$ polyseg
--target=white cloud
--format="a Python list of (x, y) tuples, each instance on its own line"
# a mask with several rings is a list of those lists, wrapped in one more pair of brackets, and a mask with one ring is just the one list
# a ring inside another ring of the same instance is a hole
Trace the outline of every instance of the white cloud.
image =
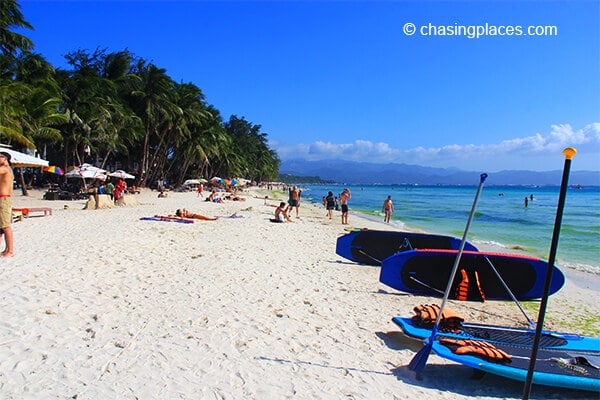
[(290, 145), (272, 142), (272, 146), (282, 159), (304, 159), (308, 160), (341, 159), (355, 161), (366, 161), (385, 164), (389, 162), (415, 164), (438, 167), (457, 167), (463, 169), (478, 169), (485, 168), (489, 171), (508, 169), (520, 169), (539, 170), (560, 169), (561, 165), (555, 161), (561, 158), (561, 151), (566, 147), (576, 147), (580, 156), (575, 164), (574, 158), (574, 169), (583, 169), (600, 170), (600, 121), (590, 124), (576, 131), (568, 124), (552, 125), (549, 133), (545, 134), (537, 133), (531, 136), (506, 140), (499, 143), (482, 145), (474, 144), (450, 144), (435, 148), (416, 147), (409, 149), (397, 149), (384, 142), (377, 143), (360, 139), (353, 142), (340, 144), (331, 142), (319, 141), (309, 144), (298, 144)]

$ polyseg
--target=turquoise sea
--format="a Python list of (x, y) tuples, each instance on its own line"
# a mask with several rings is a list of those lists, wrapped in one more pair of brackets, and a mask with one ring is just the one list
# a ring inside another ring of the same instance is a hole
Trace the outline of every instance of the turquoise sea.
[[(468, 239), (475, 244), (486, 243), (504, 247), (508, 253), (511, 249), (519, 248), (544, 259), (548, 258), (560, 188), (556, 186), (484, 186), (476, 208), (476, 213), (470, 228)], [(350, 225), (353, 226), (352, 213), (360, 212), (369, 218), (383, 219), (381, 209), (384, 200), (391, 194), (395, 209), (389, 229), (415, 228), (433, 233), (462, 237), (476, 191), (478, 186), (359, 185), (350, 187), (352, 197), (349, 202), (350, 212)], [(557, 254), (557, 265), (593, 272), (600, 274), (600, 187), (573, 187), (568, 188)], [(337, 185), (306, 185), (302, 195), (302, 200), (319, 203), (330, 189), (338, 197), (344, 187)], [(529, 199), (532, 194), (534, 199), (525, 207), (525, 196)]]

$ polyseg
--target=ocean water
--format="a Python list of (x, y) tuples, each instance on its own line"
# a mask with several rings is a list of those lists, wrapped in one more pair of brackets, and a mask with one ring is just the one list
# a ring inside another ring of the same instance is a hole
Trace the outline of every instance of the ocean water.
[[(544, 259), (548, 259), (560, 188), (556, 186), (483, 186), (476, 208), (476, 212), (469, 231), (468, 240), (475, 244), (488, 243), (506, 248), (506, 253), (513, 249), (521, 249)], [(350, 214), (359, 212), (369, 217), (383, 220), (382, 205), (387, 196), (391, 194), (395, 209), (390, 229), (414, 228), (433, 233), (462, 237), (478, 186), (359, 185), (350, 187), (352, 197), (349, 202)], [(567, 193), (556, 258), (559, 265), (600, 274), (600, 187), (570, 187)], [(330, 189), (338, 197), (344, 187), (337, 185), (306, 185), (301, 198), (318, 204)], [(525, 208), (524, 197), (529, 199), (532, 194), (534, 199)]]

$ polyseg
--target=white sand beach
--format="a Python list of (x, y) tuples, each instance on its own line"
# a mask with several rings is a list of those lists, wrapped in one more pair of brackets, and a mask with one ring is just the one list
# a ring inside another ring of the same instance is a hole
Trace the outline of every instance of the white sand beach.
[[(136, 196), (140, 204), (109, 209), (83, 210), (86, 201), (43, 201), (41, 191), (32, 191), (28, 198), (15, 191), (13, 207), (53, 207), (53, 216), (33, 216), (13, 225), (16, 256), (0, 260), (0, 398), (5, 399), (515, 399), (521, 398), (523, 384), (487, 374), (482, 380), (470, 379), (471, 369), (431, 355), (421, 381), (406, 366), (423, 344), (405, 337), (391, 320), (394, 315), (411, 316), (413, 306), (442, 300), (403, 294), (378, 283), (379, 268), (351, 263), (335, 254), (336, 238), (344, 232), (338, 212), (331, 221), (319, 206), (303, 204), (294, 223), (269, 223), (274, 208), (264, 205), (264, 191), (246, 192), (247, 201), (218, 204), (201, 201), (195, 193), (170, 193), (168, 198), (157, 198), (157, 192), (146, 190)], [(550, 299), (546, 327), (586, 334), (582, 320), (600, 314), (598, 275), (567, 270), (568, 281), (564, 289)], [(526, 322), (514, 304), (489, 301), (485, 303), (450, 303), (454, 307), (469, 320), (524, 327)], [(171, 214), (180, 207), (209, 216), (242, 216), (188, 224), (139, 220), (143, 217)], [(534, 385), (531, 399), (586, 399), (595, 394)], [(362, 219), (350, 212), (350, 226), (387, 229), (386, 225)]]

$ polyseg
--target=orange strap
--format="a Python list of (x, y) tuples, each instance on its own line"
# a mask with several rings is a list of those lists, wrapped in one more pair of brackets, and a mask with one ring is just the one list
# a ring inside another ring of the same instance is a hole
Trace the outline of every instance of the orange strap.
[[(455, 292), (455, 299), (461, 301), (465, 301), (469, 300), (469, 292), (470, 282), (469, 277), (467, 271), (462, 267), (460, 271), (461, 275), (461, 281), (457, 286)], [(477, 271), (473, 271), (475, 284), (481, 299), (481, 301), (485, 301), (486, 298), (480, 284), (478, 273)]]
[(462, 301), (466, 301), (468, 297), (469, 282), (468, 275), (464, 268), (460, 270), (461, 276), (461, 281), (458, 285), (455, 292), (455, 298), (458, 300)]

